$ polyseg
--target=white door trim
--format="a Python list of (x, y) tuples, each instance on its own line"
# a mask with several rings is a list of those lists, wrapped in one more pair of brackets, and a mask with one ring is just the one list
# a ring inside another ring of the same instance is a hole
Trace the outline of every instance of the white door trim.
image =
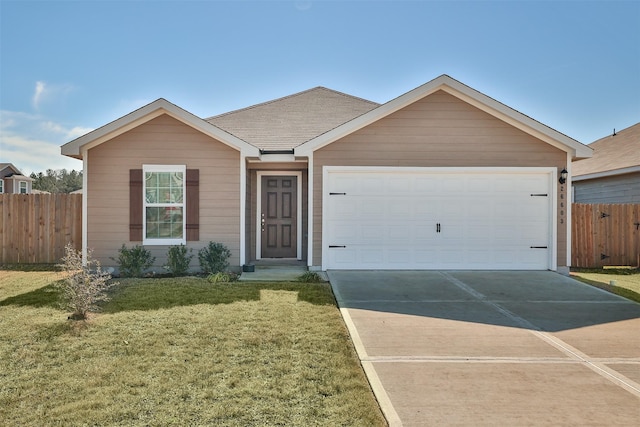
[(328, 229), (327, 220), (327, 199), (329, 195), (328, 179), (329, 173), (369, 173), (373, 172), (394, 174), (395, 173), (421, 173), (460, 174), (465, 173), (510, 174), (526, 174), (537, 173), (550, 175), (549, 184), (549, 192), (550, 200), (548, 213), (551, 226), (549, 232), (549, 243), (551, 247), (548, 256), (548, 265), (550, 270), (557, 271), (558, 221), (558, 172), (556, 167), (404, 167), (352, 166), (323, 166), (322, 217), (322, 271), (326, 270), (329, 257), (328, 250), (328, 243), (325, 238), (325, 234)]
[(298, 261), (302, 259), (302, 171), (273, 171), (257, 171), (257, 184), (256, 189), (257, 193), (256, 224), (256, 260), (262, 259), (261, 252), (261, 221), (262, 207), (261, 203), (262, 179), (263, 176), (295, 176), (297, 179), (297, 213), (296, 217), (297, 225), (297, 240), (296, 245), (297, 257)]

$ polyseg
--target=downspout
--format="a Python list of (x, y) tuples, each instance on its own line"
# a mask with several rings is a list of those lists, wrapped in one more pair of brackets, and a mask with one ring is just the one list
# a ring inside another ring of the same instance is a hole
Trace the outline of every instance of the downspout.
[(82, 203), (82, 260), (83, 266), (86, 266), (87, 262), (88, 234), (88, 194), (89, 196), (88, 187), (88, 150), (83, 148), (82, 150), (83, 170), (83, 180)]
[(310, 269), (313, 265), (313, 257), (314, 235), (313, 231), (314, 229), (313, 225), (314, 211), (313, 201), (314, 185), (314, 175), (313, 156), (313, 152), (311, 152), (308, 157), (308, 191), (307, 198), (308, 196), (307, 227), (307, 246), (308, 244), (307, 253), (307, 265)]
[(240, 220), (240, 250), (239, 259), (241, 268), (246, 262), (246, 222), (246, 157), (244, 151), (240, 151)]
[[(566, 213), (567, 241), (567, 247), (566, 254), (567, 252), (566, 266), (568, 271), (570, 269), (572, 261), (572, 230), (571, 232), (572, 224), (572, 190), (572, 154), (568, 152), (567, 155), (567, 165), (566, 167), (568, 172), (566, 185), (567, 187)], [(570, 272), (567, 271), (567, 275)]]

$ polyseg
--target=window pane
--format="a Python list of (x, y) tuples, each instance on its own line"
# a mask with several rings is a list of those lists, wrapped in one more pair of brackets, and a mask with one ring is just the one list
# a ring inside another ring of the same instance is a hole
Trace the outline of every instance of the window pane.
[(151, 188), (147, 187), (146, 189), (146, 193), (145, 198), (147, 203), (156, 203), (157, 201), (157, 191), (155, 188)]
[(157, 182), (158, 187), (162, 187), (167, 188), (170, 186), (170, 179), (171, 173), (167, 172), (158, 172), (160, 173), (156, 173), (158, 178), (158, 184)]
[(171, 191), (171, 202), (174, 203), (183, 203), (183, 192), (182, 187), (178, 187), (180, 188), (173, 188)]
[(146, 207), (146, 214), (147, 221), (146, 236), (148, 238), (183, 238), (183, 207)]
[(151, 172), (147, 172), (145, 175), (146, 184), (147, 188), (153, 187), (151, 188), (157, 187), (157, 177), (156, 173)]
[(148, 172), (146, 175), (145, 195), (147, 203), (183, 203), (183, 172)]

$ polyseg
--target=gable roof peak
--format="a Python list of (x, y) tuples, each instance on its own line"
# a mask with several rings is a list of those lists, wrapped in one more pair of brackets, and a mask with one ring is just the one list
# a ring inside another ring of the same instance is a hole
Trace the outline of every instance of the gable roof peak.
[(319, 86), (304, 91), (273, 100), (205, 119), (208, 122), (263, 150), (290, 150), (373, 109), (377, 108), (380, 104)]
[(295, 155), (304, 156), (366, 126), (426, 97), (438, 91), (442, 90), (467, 103), (523, 131), (571, 154), (573, 158), (584, 158), (591, 157), (592, 152), (590, 148), (567, 136), (472, 88), (445, 74), (438, 77), (411, 90), (357, 117), (330, 131), (304, 143), (295, 149)]
[(325, 92), (337, 95), (371, 104), (373, 106), (378, 106), (379, 104), (369, 100), (351, 95), (338, 91), (322, 86), (317, 86), (312, 88), (274, 99), (244, 107), (239, 109), (233, 110), (209, 117), (205, 118), (204, 120), (212, 123), (217, 119), (230, 115), (279, 103), (298, 97), (311, 94), (315, 92)]
[(255, 147), (214, 125), (163, 98), (158, 99), (131, 112), (107, 124), (61, 146), (61, 154), (80, 159), (84, 158), (82, 152), (83, 147), (87, 149), (100, 144), (161, 115), (166, 114), (199, 131), (231, 147), (243, 152), (257, 155), (258, 151)]

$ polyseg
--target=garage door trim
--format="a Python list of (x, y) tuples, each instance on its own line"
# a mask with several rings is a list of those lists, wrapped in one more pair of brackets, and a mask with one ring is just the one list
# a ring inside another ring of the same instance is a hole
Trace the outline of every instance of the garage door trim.
[(329, 194), (331, 190), (329, 186), (329, 176), (333, 173), (357, 173), (366, 174), (370, 173), (385, 174), (435, 174), (444, 175), (449, 174), (453, 175), (468, 174), (499, 174), (504, 175), (507, 180), (509, 175), (524, 174), (544, 174), (548, 176), (549, 187), (548, 192), (549, 197), (548, 218), (550, 227), (548, 239), (549, 247), (547, 264), (550, 270), (557, 271), (557, 168), (553, 167), (410, 167), (346, 166), (323, 166), (322, 226), (322, 270), (327, 270), (329, 258), (329, 245), (334, 244), (327, 239), (328, 223), (328, 198), (338, 196)]

